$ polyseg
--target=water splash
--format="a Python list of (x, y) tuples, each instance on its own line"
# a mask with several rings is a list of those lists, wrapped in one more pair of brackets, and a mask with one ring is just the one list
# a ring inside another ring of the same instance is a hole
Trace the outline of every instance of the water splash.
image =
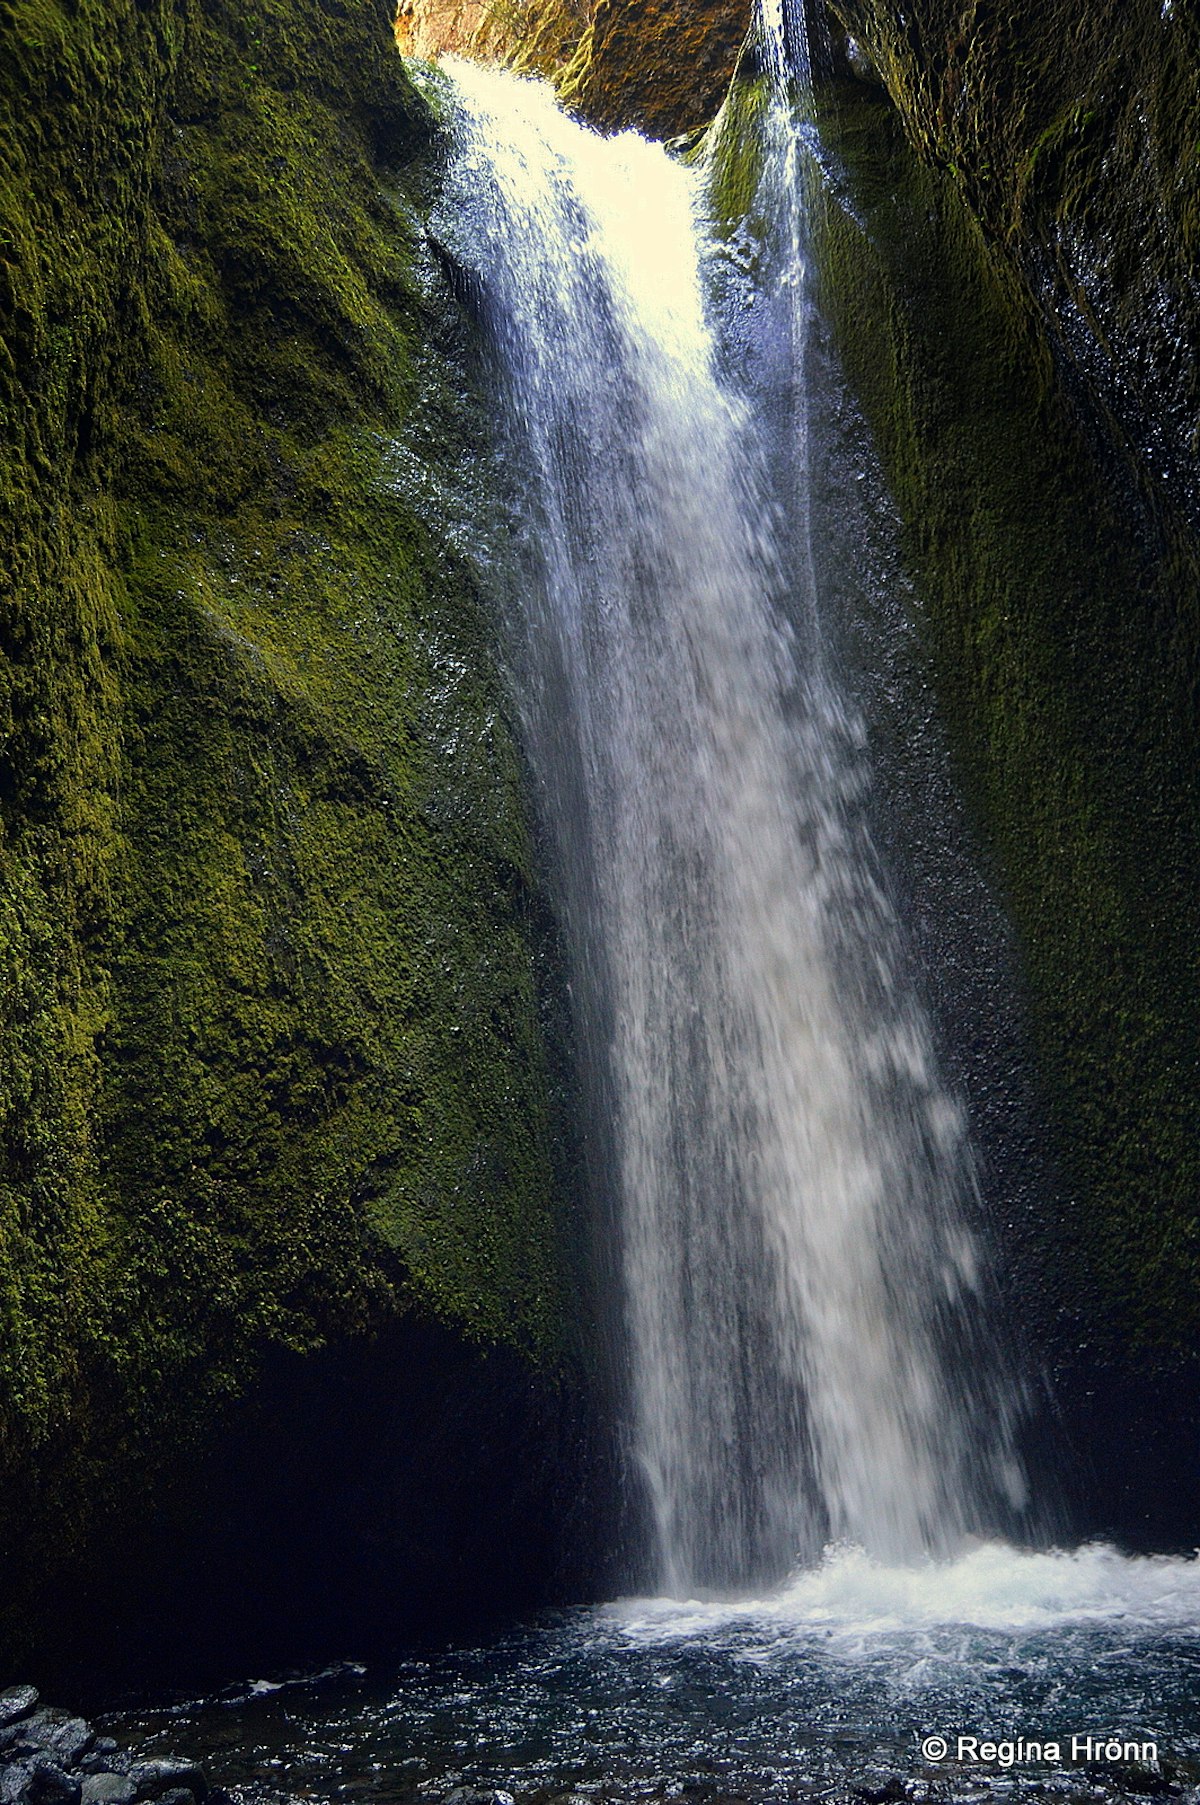
[[(525, 736), (550, 840), (592, 1093), (594, 1160), (610, 1152), (621, 1248), (631, 1447), (646, 1487), (658, 1582), (672, 1593), (762, 1585), (841, 1537), (890, 1560), (948, 1551), (969, 1531), (1000, 1525), (1022, 1499), (1005, 1382), (987, 1372), (983, 1261), (969, 1226), (977, 1184), (961, 1111), (939, 1081), (925, 1019), (901, 976), (898, 934), (862, 819), (863, 739), (820, 654), (811, 558), (793, 556), (796, 534), (745, 402), (723, 382), (702, 281), (704, 178), (631, 133), (605, 141), (562, 116), (545, 86), (452, 62), (459, 114), (440, 230), (479, 284), (503, 371), (521, 593), (512, 630)], [(776, 248), (791, 289), (793, 387), (803, 397), (803, 244)], [(786, 183), (787, 158), (768, 167)]]
[(1073, 1550), (1025, 1551), (997, 1541), (978, 1545), (951, 1561), (888, 1566), (855, 1547), (830, 1548), (820, 1563), (765, 1598), (728, 1603), (663, 1599), (631, 1600), (605, 1607), (603, 1617), (633, 1642), (655, 1645), (702, 1640), (712, 1647), (731, 1637), (745, 1659), (788, 1650), (819, 1637), (827, 1653), (847, 1653), (898, 1633), (955, 1627), (1024, 1634), (1091, 1626), (1111, 1631), (1119, 1626), (1127, 1638), (1155, 1632), (1200, 1630), (1200, 1559), (1169, 1556), (1125, 1556), (1108, 1544), (1094, 1543)]

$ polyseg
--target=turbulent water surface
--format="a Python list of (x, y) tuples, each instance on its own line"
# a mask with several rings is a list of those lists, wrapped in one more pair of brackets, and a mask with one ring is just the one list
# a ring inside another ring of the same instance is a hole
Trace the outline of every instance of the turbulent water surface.
[[(991, 1543), (949, 1564), (888, 1568), (843, 1549), (764, 1600), (719, 1604), (647, 1599), (554, 1616), (473, 1647), (415, 1655), (387, 1676), (342, 1670), (315, 1681), (247, 1687), (228, 1699), (121, 1722), (119, 1732), (165, 1748), (189, 1747), (203, 1754), (212, 1775), (248, 1800), (440, 1797), (458, 1785), (499, 1787), (523, 1797), (575, 1790), (602, 1797), (891, 1798), (983, 1797), (989, 1792), (1092, 1798), (1189, 1791), (1200, 1777), (1200, 1566), (1190, 1560), (1126, 1559), (1103, 1547), (1031, 1556)], [(957, 1737), (1060, 1744), (1061, 1759), (957, 1760)], [(1157, 1758), (1111, 1760), (1095, 1748), (1112, 1738), (1156, 1744)], [(934, 1763), (920, 1747), (929, 1736), (946, 1737), (951, 1759)], [(1092, 1738), (1093, 1750), (1071, 1748), (1072, 1737)]]

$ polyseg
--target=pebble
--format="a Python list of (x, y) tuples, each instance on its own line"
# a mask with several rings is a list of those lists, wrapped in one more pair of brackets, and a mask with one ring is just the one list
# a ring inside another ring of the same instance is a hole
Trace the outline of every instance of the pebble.
[(515, 1805), (514, 1795), (502, 1789), (481, 1789), (459, 1786), (446, 1795), (442, 1805)]

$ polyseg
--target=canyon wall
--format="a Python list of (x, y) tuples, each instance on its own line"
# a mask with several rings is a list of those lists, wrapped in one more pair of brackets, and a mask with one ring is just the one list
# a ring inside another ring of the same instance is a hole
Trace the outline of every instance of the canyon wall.
[[(440, 1373), (458, 1373), (464, 1421), (503, 1367), (530, 1421), (568, 1416), (572, 1300), (562, 1178), (555, 936), (535, 876), (519, 763), (484, 603), (432, 490), (486, 454), (489, 420), (466, 374), (471, 330), (425, 233), (433, 126), (396, 53), (387, 6), (170, 0), (70, 11), (22, 0), (7, 11), (0, 75), (0, 303), (3, 307), (0, 650), (0, 1442), (1, 1650), (12, 1659), (68, 1660), (91, 1587), (136, 1625), (147, 1526), (192, 1508), (222, 1460), (228, 1496), (240, 1495), (221, 1440), (279, 1365), (357, 1361), (389, 1385), (459, 1408)], [(411, 1500), (391, 1542), (392, 1610), (403, 1621), (413, 1515)], [(321, 1469), (329, 1418), (300, 1427), (312, 1466), (294, 1471), (294, 1516)], [(159, 1567), (169, 1573), (198, 1545), (181, 1532)], [(363, 1512), (359, 1533), (390, 1545), (387, 1525)], [(241, 1517), (248, 1545), (274, 1532)], [(410, 1350), (443, 1348), (431, 1373)]]

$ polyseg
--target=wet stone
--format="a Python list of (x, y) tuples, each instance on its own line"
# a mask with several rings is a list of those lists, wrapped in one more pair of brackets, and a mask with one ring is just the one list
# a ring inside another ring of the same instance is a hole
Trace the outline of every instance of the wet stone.
[[(129, 1776), (110, 1771), (101, 1771), (88, 1775), (82, 1782), (81, 1805), (132, 1805), (136, 1794), (136, 1785)], [(182, 1795), (190, 1801), (191, 1794)]]
[(38, 1755), (30, 1764), (30, 1777), (24, 1796), (25, 1805), (80, 1805), (81, 1787), (79, 1779), (66, 1773), (56, 1762), (44, 1755)]
[(30, 1767), (24, 1763), (11, 1763), (0, 1767), (0, 1805), (22, 1805), (32, 1775)]
[(94, 1732), (86, 1721), (67, 1712), (51, 1708), (42, 1708), (20, 1722), (20, 1744), (45, 1755), (62, 1767), (73, 1766), (94, 1742)]
[(139, 1801), (161, 1801), (167, 1794), (181, 1791), (203, 1801), (208, 1791), (208, 1784), (202, 1769), (194, 1762), (171, 1758), (157, 1758), (135, 1763), (130, 1772), (136, 1786), (135, 1798)]
[(877, 1778), (873, 1775), (853, 1788), (853, 1796), (865, 1805), (892, 1805), (896, 1802), (905, 1800), (907, 1796), (903, 1780), (897, 1774), (881, 1775)]
[(107, 1738), (99, 1738), (92, 1749), (77, 1765), (82, 1773), (91, 1775), (104, 1774), (126, 1774), (132, 1764), (131, 1759)]
[(0, 1692), (0, 1727), (7, 1726), (28, 1715), (36, 1706), (39, 1696), (38, 1689), (30, 1685), (15, 1685)]
[(515, 1805), (514, 1795), (507, 1791), (499, 1789), (485, 1788), (457, 1787), (445, 1796), (443, 1805)]

